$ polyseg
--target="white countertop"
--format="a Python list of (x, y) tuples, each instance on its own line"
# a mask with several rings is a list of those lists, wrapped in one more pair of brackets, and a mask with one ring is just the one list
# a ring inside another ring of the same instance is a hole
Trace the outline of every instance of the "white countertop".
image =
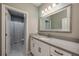
[(79, 43), (77, 43), (69, 41), (59, 39), (55, 38), (50, 38), (45, 36), (39, 35), (32, 35), (32, 37), (34, 37), (38, 39), (51, 44), (62, 48), (72, 52), (78, 54), (79, 54)]

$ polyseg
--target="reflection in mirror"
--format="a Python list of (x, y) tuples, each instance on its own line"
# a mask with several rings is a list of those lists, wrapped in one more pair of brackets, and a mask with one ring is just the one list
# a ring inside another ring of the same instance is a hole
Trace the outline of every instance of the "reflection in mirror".
[(63, 9), (58, 11), (58, 12), (55, 13), (49, 16), (40, 18), (40, 31), (61, 31), (70, 32), (70, 6), (68, 7)]

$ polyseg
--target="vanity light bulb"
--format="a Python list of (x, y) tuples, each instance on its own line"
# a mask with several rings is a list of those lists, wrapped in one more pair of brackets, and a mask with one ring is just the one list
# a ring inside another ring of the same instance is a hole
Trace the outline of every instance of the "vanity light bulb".
[(44, 11), (42, 11), (42, 14), (44, 14)]
[(45, 15), (45, 11), (43, 9), (41, 13), (43, 14), (40, 15), (44, 16)]
[(50, 7), (49, 5), (48, 10), (52, 10), (51, 5)]
[(54, 3), (53, 2), (52, 7), (55, 7), (56, 5), (56, 3)]
[(45, 15), (49, 14), (48, 13), (48, 9), (46, 7), (45, 11)]
[(45, 12), (47, 12), (47, 8), (46, 7)]

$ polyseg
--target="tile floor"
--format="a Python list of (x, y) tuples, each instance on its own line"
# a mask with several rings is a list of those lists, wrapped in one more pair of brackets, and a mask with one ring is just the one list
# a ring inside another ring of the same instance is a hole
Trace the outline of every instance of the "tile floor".
[(14, 43), (11, 47), (11, 51), (9, 55), (10, 56), (24, 56), (24, 45), (21, 43), (16, 43), (15, 45)]

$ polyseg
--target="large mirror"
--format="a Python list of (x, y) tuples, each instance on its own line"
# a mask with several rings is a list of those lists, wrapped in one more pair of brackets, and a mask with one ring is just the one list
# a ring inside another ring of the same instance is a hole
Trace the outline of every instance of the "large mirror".
[(71, 25), (70, 27), (71, 21), (71, 6), (67, 6), (69, 7), (66, 7), (62, 9), (58, 10), (50, 15), (49, 16), (41, 17), (40, 20), (40, 24), (39, 22), (40, 27), (40, 29), (39, 27), (40, 31), (50, 31), (63, 32), (71, 32)]

